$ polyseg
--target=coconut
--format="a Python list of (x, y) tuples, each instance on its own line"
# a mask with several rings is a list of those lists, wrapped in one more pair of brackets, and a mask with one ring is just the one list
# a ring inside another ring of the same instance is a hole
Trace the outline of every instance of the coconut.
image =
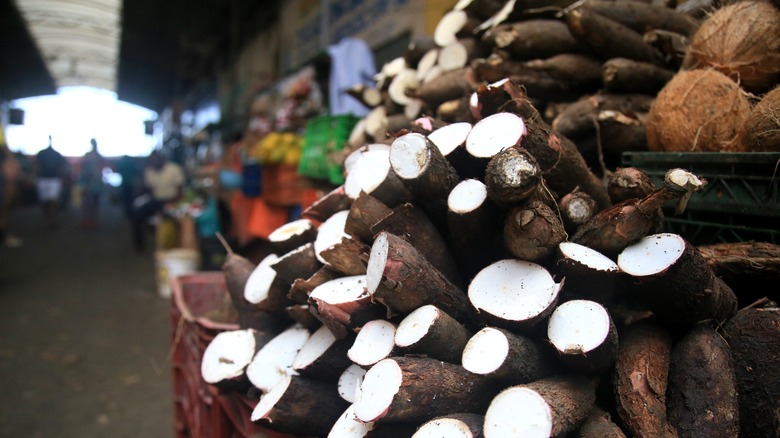
[(744, 151), (744, 126), (751, 109), (747, 96), (737, 83), (714, 69), (679, 71), (659, 93), (649, 111), (647, 123), (647, 137), (649, 149), (653, 151), (684, 152), (695, 151), (718, 152), (737, 152)]
[(727, 5), (713, 12), (701, 25), (694, 34), (682, 65), (683, 69), (714, 67), (739, 83), (744, 89), (756, 93), (763, 93), (773, 88), (780, 78), (780, 9), (767, 2), (757, 1), (743, 1)]
[(764, 96), (758, 104), (753, 109), (749, 115), (746, 122), (745, 137), (745, 145), (748, 151), (755, 152), (780, 152), (780, 86), (778, 86)]

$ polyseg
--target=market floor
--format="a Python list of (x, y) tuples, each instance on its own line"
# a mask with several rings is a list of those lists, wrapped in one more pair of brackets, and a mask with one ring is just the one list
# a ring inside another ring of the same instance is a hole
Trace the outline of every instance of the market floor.
[(117, 205), (104, 205), (98, 230), (86, 230), (79, 227), (77, 209), (65, 210), (58, 230), (45, 229), (39, 210), (33, 206), (19, 208), (12, 212), (9, 229), (25, 241), (19, 249), (0, 246), (0, 429), (0, 437), (134, 437), (173, 437), (173, 419), (170, 361), (170, 302), (157, 294), (152, 249), (141, 255), (132, 249), (128, 225)]

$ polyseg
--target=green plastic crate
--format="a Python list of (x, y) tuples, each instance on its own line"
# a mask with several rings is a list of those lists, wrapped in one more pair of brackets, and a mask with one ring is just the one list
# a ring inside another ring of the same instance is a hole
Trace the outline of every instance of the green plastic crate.
[(622, 157), (622, 166), (640, 168), (651, 176), (658, 187), (662, 184), (665, 173), (672, 168), (683, 168), (706, 179), (707, 183), (703, 191), (694, 194), (688, 203), (685, 212), (680, 215), (674, 215), (674, 202), (670, 202), (664, 209), (666, 231), (680, 234), (694, 244), (707, 244), (725, 242), (762, 241), (776, 243), (780, 242), (780, 196), (779, 189), (780, 153), (769, 152), (753, 153), (724, 153), (692, 152), (688, 153), (656, 152), (625, 152)]
[(327, 180), (334, 184), (340, 184), (344, 182), (341, 169), (341, 164), (334, 159), (335, 153), (341, 151), (344, 147), (352, 130), (360, 119), (354, 115), (341, 115), (335, 116), (325, 115), (314, 117), (308, 121), (305, 129), (303, 151), (298, 166), (298, 173), (303, 176), (314, 179)]

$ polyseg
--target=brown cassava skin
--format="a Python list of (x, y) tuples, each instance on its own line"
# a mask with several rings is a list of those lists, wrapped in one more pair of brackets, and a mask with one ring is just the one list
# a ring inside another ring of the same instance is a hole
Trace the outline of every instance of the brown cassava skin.
[(509, 77), (514, 81), (523, 85), (526, 89), (529, 96), (542, 101), (572, 101), (584, 94), (595, 92), (602, 86), (602, 64), (598, 59), (585, 55), (563, 53), (543, 59), (538, 59), (520, 63), (508, 63), (507, 68)]
[(594, 382), (580, 375), (571, 374), (569, 375), (559, 375), (541, 379), (521, 386), (529, 388), (541, 395), (551, 408), (553, 425), (550, 436), (564, 436), (568, 433), (572, 432), (585, 421), (594, 405), (596, 396)]
[(501, 24), (483, 34), (483, 41), (488, 45), (505, 51), (510, 54), (513, 59), (523, 60), (540, 59), (546, 58), (563, 53), (580, 53), (587, 51), (585, 47), (573, 37), (566, 24), (560, 20), (548, 19), (531, 19)]
[(342, 237), (341, 241), (324, 250), (319, 255), (335, 269), (347, 276), (360, 275), (365, 274), (370, 251), (370, 246), (363, 242), (353, 237)]
[(235, 253), (229, 253), (220, 270), (225, 274), (226, 286), (232, 302), (238, 313), (238, 326), (243, 329), (252, 328), (264, 334), (271, 334), (280, 332), (290, 320), (284, 313), (269, 312), (258, 308), (244, 298), (244, 288), (249, 277), (257, 266), (248, 259)]
[(778, 405), (780, 398), (780, 382), (777, 377), (780, 364), (780, 309), (776, 307), (770, 308), (746, 308), (741, 310), (722, 327), (723, 336), (730, 346), (735, 368), (739, 403), (740, 436), (749, 437), (773, 437), (780, 436), (780, 412)]
[[(460, 178), (456, 170), (444, 156), (436, 145), (421, 134), (407, 134), (411, 137), (416, 137), (409, 141), (423, 141), (425, 146), (425, 155), (416, 158), (421, 168), (420, 174), (412, 178), (399, 177), (406, 186), (415, 205), (425, 211), (433, 223), (442, 224), (446, 222), (447, 202), (447, 194), (460, 182)], [(393, 146), (391, 146), (390, 162), (392, 166), (397, 167), (394, 161)]]
[(749, 282), (759, 280), (765, 280), (770, 283), (780, 281), (780, 245), (767, 242), (750, 242), (731, 242), (697, 246), (700, 252), (716, 275), (730, 284), (740, 281)]
[(567, 239), (567, 235), (559, 215), (543, 202), (531, 201), (511, 209), (508, 213), (504, 222), (504, 242), (510, 254), (520, 259), (540, 263), (548, 261), (556, 252), (559, 244)]
[(609, 414), (595, 405), (587, 418), (574, 435), (575, 438), (626, 438), (626, 436), (617, 424), (613, 422)]
[(610, 257), (615, 256), (628, 246), (649, 234), (654, 224), (655, 211), (658, 207), (646, 212), (638, 206), (638, 199), (631, 199), (602, 210), (589, 221), (579, 227), (577, 231), (569, 240), (587, 246)]
[(469, 67), (446, 72), (424, 84), (416, 88), (414, 92), (414, 97), (421, 99), (427, 103), (430, 107), (437, 107), (445, 102), (465, 96), (476, 90), (477, 84), (473, 78), (473, 73)]
[(335, 213), (344, 210), (348, 210), (353, 200), (345, 194), (343, 185), (337, 187), (330, 192), (321, 197), (301, 213), (302, 217), (318, 222), (323, 222)]
[[(619, 167), (611, 173), (607, 182), (607, 188), (611, 201), (616, 204), (632, 199), (641, 199), (658, 189), (650, 176), (641, 169), (632, 167), (622, 168)], [(653, 216), (653, 225), (650, 230), (651, 234), (663, 232), (663, 221), (664, 215), (662, 210), (658, 209)]]
[(429, 326), (426, 334), (415, 343), (407, 346), (400, 347), (407, 353), (420, 354), (424, 354), (432, 358), (455, 364), (461, 364), (462, 353), (463, 349), (473, 335), (472, 331), (468, 329), (458, 321), (445, 312), (439, 309), (440, 311), (439, 317)]
[(514, 147), (503, 150), (491, 158), (485, 170), (485, 182), (488, 197), (499, 205), (509, 206), (521, 202), (533, 193), (542, 182), (542, 171), (534, 157), (528, 151), (521, 148)]
[(663, 65), (662, 57), (659, 51), (645, 42), (641, 34), (615, 20), (611, 19), (585, 7), (578, 7), (566, 12), (565, 19), (572, 34), (579, 40), (586, 44), (603, 59), (622, 57), (658, 65)]
[(392, 211), (389, 207), (374, 197), (362, 191), (359, 196), (353, 201), (348, 214), (345, 225), (345, 232), (351, 236), (359, 239), (368, 244), (372, 244), (374, 234), (371, 230), (371, 227), (378, 222)]
[(616, 204), (631, 199), (639, 199), (645, 197), (657, 189), (657, 187), (650, 176), (646, 172), (641, 169), (633, 167), (623, 167), (615, 170), (610, 176), (607, 184), (607, 188), (611, 201)]
[(581, 351), (558, 351), (558, 356), (562, 363), (572, 372), (590, 376), (598, 376), (609, 370), (614, 365), (618, 350), (618, 334), (614, 323), (610, 318), (610, 327), (607, 336), (601, 345), (585, 353)]
[(249, 277), (256, 267), (250, 260), (240, 255), (230, 252), (226, 258), (221, 268), (225, 276), (226, 286), (234, 306), (240, 313), (253, 306), (244, 297), (244, 289)]
[(353, 363), (349, 358), (347, 353), (354, 343), (355, 337), (354, 333), (347, 336), (334, 342), (317, 358), (305, 367), (294, 369), (302, 376), (323, 381), (337, 381), (339, 377), (344, 371), (348, 367)]
[[(446, 276), (448, 280), (459, 287), (463, 287), (463, 281), (456, 262), (450, 250), (444, 237), (439, 230), (446, 230), (445, 225), (438, 226), (422, 211), (413, 204), (407, 203), (394, 208), (387, 216), (372, 226), (371, 231), (375, 236), (378, 232), (384, 231), (403, 238), (413, 245), (436, 269)], [(443, 222), (446, 223), (446, 210)]]
[(284, 309), (293, 303), (288, 297), (290, 283), (283, 279), (277, 275), (270, 284), (266, 298), (259, 302), (254, 304), (252, 304), (257, 310), (271, 314), (278, 315), (284, 315)]
[[(339, 396), (335, 382), (320, 381), (299, 376), (292, 376), (292, 380), (286, 392), (265, 417), (255, 422), (272, 430), (304, 436), (326, 436), (337, 419), (348, 408), (348, 403)], [(316, 415), (311, 414), (316, 411)]]
[(584, 264), (585, 260), (576, 260), (563, 253), (559, 247), (552, 270), (557, 278), (565, 278), (565, 287), (562, 291), (562, 295), (568, 299), (585, 299), (597, 302), (601, 304), (610, 303), (617, 292), (617, 286), (625, 276), (622, 272), (598, 270)]
[(633, 1), (628, 2), (595, 0), (589, 0), (584, 6), (592, 11), (617, 21), (641, 34), (656, 29), (660, 29), (679, 33), (685, 35), (691, 35), (699, 26), (699, 21), (693, 17), (669, 7), (655, 3), (645, 3)]
[(558, 193), (567, 193), (578, 187), (596, 200), (600, 207), (604, 208), (610, 204), (605, 185), (601, 181), (590, 169), (574, 143), (567, 138), (559, 134), (549, 126), (540, 121), (536, 122), (526, 119), (526, 126), (529, 132), (521, 141), (520, 146), (530, 152), (537, 160), (543, 171), (543, 175), (547, 184), (552, 191)]
[(677, 430), (680, 437), (700, 438), (735, 437), (739, 435), (739, 413), (735, 375), (729, 346), (713, 326), (702, 324), (691, 329), (672, 349), (667, 392), (667, 412), (669, 421)]
[(734, 315), (737, 309), (737, 298), (733, 291), (723, 280), (716, 276), (696, 247), (687, 242), (683, 253), (674, 264), (663, 272), (649, 278), (642, 278), (637, 285), (636, 298), (647, 306), (669, 328), (676, 331), (684, 331), (696, 324), (703, 321), (725, 322)]
[(643, 34), (643, 40), (661, 52), (666, 66), (675, 70), (679, 69), (683, 62), (688, 49), (689, 42), (688, 37), (680, 33), (668, 31), (660, 29), (654, 29)]
[(590, 195), (578, 190), (566, 194), (559, 199), (558, 204), (559, 210), (566, 232), (570, 234), (574, 234), (578, 227), (590, 220), (599, 210), (596, 202)]
[(654, 64), (636, 61), (625, 58), (613, 58), (606, 61), (602, 67), (602, 76), (605, 89), (611, 92), (622, 93), (642, 93), (650, 95), (657, 94), (674, 75), (674, 71), (670, 69), (658, 66)]
[(389, 314), (407, 314), (426, 304), (435, 305), (467, 325), (474, 323), (478, 320), (476, 311), (470, 303), (465, 292), (450, 281), (407, 241), (400, 237), (384, 231), (380, 234), (387, 236), (388, 251), (380, 285), (371, 297), (375, 301), (381, 303), (387, 307)]
[(461, 366), (422, 356), (406, 356), (389, 358), (398, 364), (402, 371), (402, 382), (387, 411), (377, 422), (418, 421), (426, 421), (438, 416), (456, 412), (483, 413), (498, 390), (488, 378), (467, 371)]
[(449, 210), (447, 221), (447, 239), (453, 255), (458, 265), (458, 269), (463, 279), (469, 281), (482, 269), (495, 261), (508, 257), (505, 250), (502, 246), (502, 233), (500, 228), (490, 225), (498, 223), (501, 212), (498, 206), (486, 197), (484, 202), (473, 210), (469, 212), (462, 213)]
[(312, 332), (319, 328), (322, 324), (311, 312), (308, 304), (293, 304), (285, 309), (286, 314), (296, 323), (300, 324), (311, 332)]
[(310, 305), (309, 309), (312, 314), (326, 326), (337, 339), (345, 339), (367, 322), (383, 317), (385, 314), (384, 309), (380, 304), (372, 302), (369, 296), (348, 302), (333, 304), (318, 299), (310, 298)]
[(288, 296), (293, 302), (300, 304), (308, 304), (309, 294), (318, 286), (326, 282), (342, 276), (342, 274), (329, 266), (325, 265), (309, 277), (305, 279), (301, 278), (297, 279), (291, 284)]
[(275, 270), (278, 277), (284, 281), (288, 286), (294, 282), (297, 278), (308, 278), (321, 268), (323, 264), (317, 259), (312, 242), (302, 245), (296, 252), (286, 254), (287, 256), (281, 257), (270, 267)]
[(419, 62), (428, 51), (436, 48), (436, 44), (432, 36), (426, 35), (417, 35), (410, 41), (402, 55), (408, 67), (411, 68), (416, 69)]
[(670, 333), (662, 327), (652, 322), (639, 322), (627, 327), (620, 335), (621, 339), (613, 376), (613, 387), (616, 399), (616, 409), (622, 424), (632, 435), (652, 437), (677, 437), (677, 431), (668, 423), (666, 411), (666, 392), (672, 341)]
[(748, 151), (753, 152), (780, 152), (780, 86), (778, 86), (764, 96), (758, 104), (753, 108), (748, 116), (746, 123), (745, 136), (745, 144)]
[(286, 239), (281, 241), (269, 241), (270, 247), (272, 252), (280, 256), (301, 246), (307, 243), (310, 243), (315, 241), (317, 234), (317, 228), (313, 225), (299, 234), (290, 236)]
[(654, 96), (632, 93), (600, 93), (584, 97), (569, 105), (559, 114), (555, 117), (552, 123), (553, 128), (563, 135), (576, 141), (580, 138), (594, 133), (599, 114), (604, 111), (615, 111), (628, 114), (637, 113), (644, 113), (650, 110)]
[(542, 117), (525, 91), (523, 87), (510, 79), (506, 75), (502, 75), (500, 79), (506, 79), (498, 85), (480, 85), (476, 91), (478, 98), (478, 105), (473, 111), (473, 117), (478, 120), (498, 112), (510, 112), (519, 115), (526, 121), (531, 121), (536, 122), (543, 121)]
[(505, 385), (526, 384), (548, 376), (553, 373), (554, 368), (552, 363), (539, 344), (531, 338), (516, 334), (506, 329), (494, 327), (506, 337), (508, 344), (507, 356), (501, 365), (494, 371), (485, 375), (498, 381)]
[(469, 95), (463, 95), (461, 97), (444, 102), (437, 107), (435, 111), (440, 119), (448, 123), (453, 123), (466, 121), (469, 122), (473, 122), (471, 115), (470, 100)]

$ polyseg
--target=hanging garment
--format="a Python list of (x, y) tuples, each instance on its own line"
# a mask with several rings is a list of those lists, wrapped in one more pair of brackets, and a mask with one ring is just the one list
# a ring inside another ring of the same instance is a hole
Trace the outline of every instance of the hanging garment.
[(346, 93), (348, 89), (360, 83), (370, 86), (374, 86), (374, 76), (376, 72), (375, 61), (372, 51), (363, 40), (347, 36), (336, 44), (328, 47), (328, 52), (331, 58), (331, 62), (329, 82), (329, 106), (331, 115), (337, 115), (352, 114), (359, 117), (365, 116), (370, 111), (367, 107)]

